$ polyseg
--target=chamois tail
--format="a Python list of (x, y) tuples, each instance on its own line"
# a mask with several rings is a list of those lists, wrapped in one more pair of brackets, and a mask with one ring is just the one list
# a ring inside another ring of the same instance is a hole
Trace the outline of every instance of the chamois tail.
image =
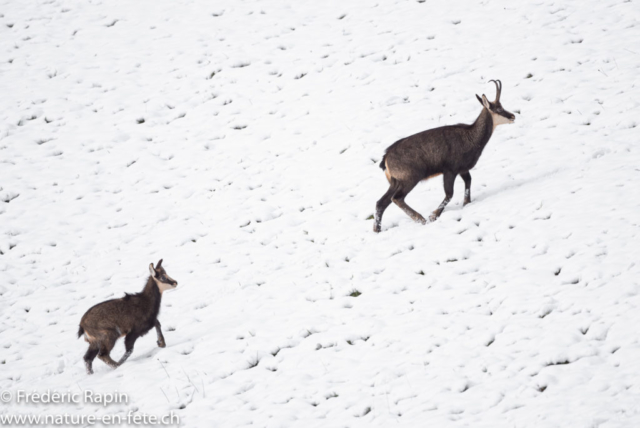
[(386, 157), (387, 155), (386, 152), (382, 159), (379, 165), (379, 166), (384, 172), (386, 169)]
[(84, 334), (84, 330), (82, 326), (80, 326), (78, 332), (78, 338), (79, 338)]

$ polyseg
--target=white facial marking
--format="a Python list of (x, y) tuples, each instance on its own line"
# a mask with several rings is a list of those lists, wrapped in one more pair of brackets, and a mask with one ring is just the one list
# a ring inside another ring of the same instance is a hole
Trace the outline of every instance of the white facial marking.
[[(156, 282), (158, 286), (159, 290), (161, 294), (165, 291), (167, 290), (171, 290), (176, 288), (176, 286), (174, 286), (168, 283), (165, 283), (156, 279)], [(169, 279), (172, 280), (168, 275), (164, 275)]]
[(498, 125), (511, 123), (513, 122), (509, 119), (501, 115), (491, 112), (493, 123), (493, 131)]

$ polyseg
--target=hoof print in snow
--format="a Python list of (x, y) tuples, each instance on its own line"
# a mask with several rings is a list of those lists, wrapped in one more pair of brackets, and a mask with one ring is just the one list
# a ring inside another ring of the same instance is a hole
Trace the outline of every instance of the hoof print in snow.
[(545, 309), (544, 309), (540, 315), (538, 317), (541, 319), (543, 319), (553, 312), (553, 310), (549, 308)]
[(10, 202), (15, 199), (20, 195), (17, 193), (8, 193), (0, 197), (0, 201), (1, 200), (6, 203), (10, 203)]
[(572, 362), (567, 359), (563, 359), (565, 360), (560, 360), (555, 362), (551, 362), (546, 365), (548, 366), (565, 365), (567, 365), (571, 363)]
[(248, 365), (247, 369), (250, 369), (255, 367), (258, 366), (258, 365), (260, 361), (258, 357), (256, 356), (255, 358), (248, 361)]
[(354, 415), (356, 417), (363, 417), (370, 413), (372, 409), (370, 408), (372, 407), (366, 407), (362, 412), (362, 413)]

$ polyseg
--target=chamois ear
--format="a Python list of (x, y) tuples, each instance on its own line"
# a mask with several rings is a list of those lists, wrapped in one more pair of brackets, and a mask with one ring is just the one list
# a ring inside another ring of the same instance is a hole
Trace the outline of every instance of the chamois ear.
[(486, 96), (486, 95), (483, 94), (482, 97), (482, 102), (483, 106), (489, 110), (491, 110), (490, 102), (488, 100)]
[(156, 269), (160, 268), (162, 263), (163, 259), (160, 259), (157, 264), (156, 267)]
[(154, 268), (153, 264), (152, 262), (149, 266), (150, 275), (155, 278), (156, 276), (156, 272)]
[(484, 106), (482, 99), (476, 94), (476, 97), (480, 104)]

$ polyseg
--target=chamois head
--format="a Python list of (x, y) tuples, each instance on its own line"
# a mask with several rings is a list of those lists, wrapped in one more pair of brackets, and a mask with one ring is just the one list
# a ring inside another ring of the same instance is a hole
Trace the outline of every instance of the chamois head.
[(491, 114), (493, 120), (494, 128), (500, 124), (513, 123), (515, 120), (515, 115), (510, 112), (506, 111), (502, 106), (500, 102), (500, 98), (502, 86), (500, 80), (490, 80), (490, 82), (494, 82), (497, 91), (495, 100), (491, 102), (487, 99), (486, 95), (483, 94), (481, 99), (477, 94), (476, 96), (478, 100)]
[(150, 274), (153, 279), (157, 285), (161, 293), (167, 290), (174, 289), (177, 287), (177, 281), (176, 281), (168, 275), (162, 266), (162, 259), (160, 259), (155, 268), (152, 262), (149, 266)]

